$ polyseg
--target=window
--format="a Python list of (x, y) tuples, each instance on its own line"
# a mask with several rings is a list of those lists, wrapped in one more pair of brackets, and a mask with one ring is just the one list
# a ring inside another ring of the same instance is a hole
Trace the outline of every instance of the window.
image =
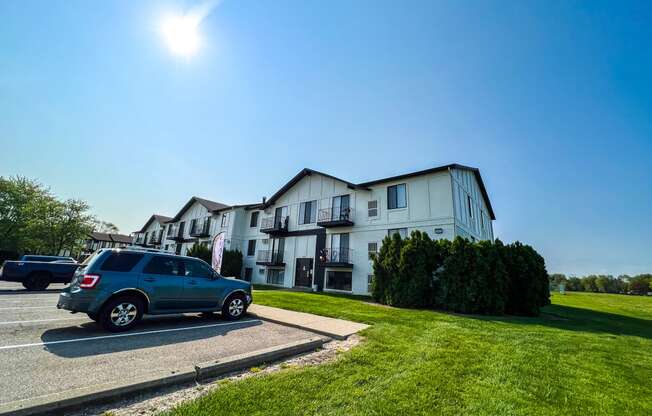
[(250, 282), (251, 282), (252, 278), (253, 269), (248, 267), (249, 268), (245, 268), (244, 276), (244, 280)]
[(180, 275), (182, 269), (180, 260), (171, 257), (159, 256), (154, 256), (150, 261), (145, 267), (143, 271), (144, 273), (149, 274), (176, 275)]
[(299, 212), (299, 225), (315, 223), (316, 219), (316, 213), (317, 201), (309, 201), (300, 203)]
[(229, 214), (225, 213), (222, 215), (221, 226), (224, 227), (228, 226), (228, 215)]
[(471, 198), (468, 194), (467, 197), (467, 203), (468, 213), (470, 218), (473, 219), (473, 212), (472, 207)]
[(269, 269), (267, 275), (267, 282), (268, 284), (279, 285), (283, 285), (284, 281), (284, 269)]
[(369, 274), (367, 280), (367, 291), (368, 293), (372, 293), (373, 287), (373, 275)]
[(352, 285), (352, 272), (329, 271), (327, 274), (327, 283), (326, 285), (327, 289), (339, 290), (346, 291), (351, 291)]
[(373, 201), (368, 201), (368, 217), (370, 218), (377, 217), (378, 215), (378, 200), (371, 200)]
[(204, 263), (199, 261), (191, 260), (184, 260), (185, 268), (185, 276), (190, 277), (194, 277), (209, 278), (213, 276), (214, 272), (211, 267)]
[(391, 186), (387, 187), (388, 201), (388, 209), (394, 209), (403, 208), (407, 207), (406, 188), (406, 184), (400, 184)]
[(481, 226), (482, 230), (484, 230), (484, 214), (481, 210), (480, 214), (480, 218)]
[(109, 256), (104, 262), (100, 269), (103, 271), (126, 272), (130, 271), (143, 257), (143, 254), (134, 253), (112, 252)]
[(192, 219), (191, 222), (190, 227), (191, 233), (195, 233), (196, 232), (200, 230), (197, 230), (197, 219)]
[(250, 226), (251, 228), (257, 227), (258, 221), (259, 212), (257, 211), (255, 211), (251, 213)]
[(399, 228), (395, 229), (389, 229), (388, 232), (388, 236), (390, 236), (390, 237), (394, 234), (399, 234), (402, 239), (408, 238), (407, 237), (407, 228)]
[(368, 256), (369, 260), (372, 260), (374, 255), (377, 253), (378, 245), (376, 242), (371, 242), (369, 243), (368, 244)]
[(247, 256), (251, 256), (255, 255), (256, 244), (256, 240), (249, 240), (248, 243), (247, 252)]

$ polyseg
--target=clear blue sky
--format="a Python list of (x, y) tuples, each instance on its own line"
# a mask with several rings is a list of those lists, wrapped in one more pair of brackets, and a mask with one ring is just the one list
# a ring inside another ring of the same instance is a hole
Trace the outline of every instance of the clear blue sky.
[(652, 3), (612, 1), (327, 1), (224, 1), (200, 24), (203, 46), (191, 59), (172, 55), (160, 37), (159, 23), (165, 13), (186, 11), (198, 1), (45, 1), (8, 0), (0, 2), (0, 175), (25, 175), (47, 183), (58, 196), (86, 199), (101, 219), (115, 222), (125, 233), (138, 229), (152, 212), (172, 215), (192, 194), (227, 203), (249, 203), (269, 195), (305, 166), (354, 181), (368, 180), (454, 162), (480, 167), (498, 218), (494, 225), (497, 236), (506, 241), (520, 240), (533, 245), (546, 257), (549, 271), (582, 274), (652, 272), (652, 159)]

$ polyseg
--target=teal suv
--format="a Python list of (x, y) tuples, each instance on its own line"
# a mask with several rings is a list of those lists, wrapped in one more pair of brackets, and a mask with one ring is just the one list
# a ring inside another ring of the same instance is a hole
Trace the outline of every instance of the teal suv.
[(101, 249), (88, 258), (76, 271), (69, 286), (60, 294), (57, 307), (75, 313), (80, 312), (85, 313), (107, 330), (114, 332), (129, 330), (146, 314), (154, 315), (193, 312), (220, 312), (226, 319), (237, 320), (243, 316), (252, 301), (251, 285), (247, 282), (223, 277), (203, 261), (195, 258), (173, 255), (159, 250), (128, 249)]

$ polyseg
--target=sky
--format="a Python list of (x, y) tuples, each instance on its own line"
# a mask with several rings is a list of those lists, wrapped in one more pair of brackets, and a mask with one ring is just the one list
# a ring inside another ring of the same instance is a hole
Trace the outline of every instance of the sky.
[(522, 241), (535, 247), (545, 258), (549, 272), (628, 274), (652, 272), (652, 162), (652, 3), (620, 1), (380, 1), (284, 1), (224, 0), (211, 10), (198, 27), (202, 42), (194, 56), (173, 55), (161, 35), (161, 22), (167, 15), (182, 15), (201, 1), (112, 1), (108, 2), (5, 0), (0, 5), (0, 176), (22, 175), (41, 181), (60, 197), (88, 200), (94, 214), (128, 233), (139, 229), (152, 212), (172, 216), (193, 195), (227, 203), (252, 203), (272, 194), (303, 167), (317, 169), (356, 183), (451, 163), (479, 167), (496, 214), (495, 235), (503, 241)]

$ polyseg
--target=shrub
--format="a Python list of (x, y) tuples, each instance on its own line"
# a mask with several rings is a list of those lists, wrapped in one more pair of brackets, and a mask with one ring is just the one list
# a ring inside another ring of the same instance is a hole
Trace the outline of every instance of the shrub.
[(198, 258), (206, 262), (210, 265), (212, 262), (212, 254), (211, 249), (204, 243), (200, 243), (196, 242), (187, 250), (187, 256)]
[(243, 257), (242, 253), (238, 250), (229, 250), (225, 249), (223, 253), (221, 272), (222, 276), (241, 278), (241, 273), (243, 265)]
[(447, 240), (431, 240), (426, 233), (415, 231), (404, 241), (397, 235), (385, 237), (380, 251), (373, 260), (374, 278), (372, 285), (372, 295), (378, 302), (401, 307), (415, 307), (440, 308), (463, 313), (498, 314), (508, 313), (524, 315), (535, 315), (539, 313), (539, 308), (549, 303), (549, 282), (543, 258), (531, 247), (517, 243), (504, 245), (498, 240), (494, 243), (487, 241), (475, 243), (460, 237), (451, 242)]

